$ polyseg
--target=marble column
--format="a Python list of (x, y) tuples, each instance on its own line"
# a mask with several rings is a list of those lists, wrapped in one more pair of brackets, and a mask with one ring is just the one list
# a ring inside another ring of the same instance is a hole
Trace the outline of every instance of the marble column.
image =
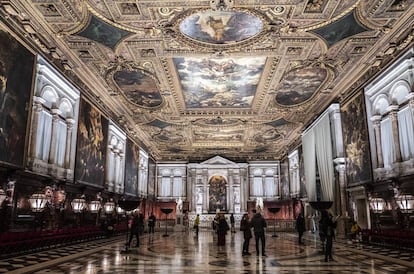
[(32, 162), (36, 157), (38, 148), (37, 145), (38, 132), (39, 124), (39, 120), (40, 114), (43, 110), (44, 109), (42, 103), (43, 99), (38, 97), (34, 97), (33, 101), (32, 110), (31, 134), (30, 153), (30, 157)]
[(73, 161), (71, 156), (72, 148), (73, 130), (75, 122), (75, 120), (70, 118), (68, 118), (66, 119), (67, 129), (67, 133), (66, 146), (65, 155), (64, 168), (67, 169), (71, 169), (72, 163)]
[(345, 158), (334, 158), (335, 168), (338, 173), (339, 187), (339, 199), (334, 198), (334, 201), (336, 201), (336, 208), (340, 210), (339, 214), (342, 216), (338, 219), (337, 226), (337, 232), (339, 236), (346, 236), (346, 230), (348, 222), (347, 202), (346, 181), (346, 177), (345, 170), (346, 172), (345, 163)]
[(381, 116), (377, 115), (370, 118), (373, 124), (375, 138), (375, 142), (376, 148), (377, 166), (372, 168), (383, 168), (384, 166), (382, 150), (381, 143), (381, 127), (380, 129)]
[(56, 157), (57, 140), (58, 132), (58, 124), (60, 119), (59, 114), (60, 116), (61, 112), (59, 109), (52, 109), (51, 112), (53, 116), (52, 120), (51, 139), (49, 157), (49, 164), (55, 165), (57, 160)]
[(392, 110), (391, 110), (389, 115), (392, 123), (393, 136), (394, 142), (394, 146), (396, 158), (396, 162), (399, 163), (402, 161), (400, 145), (399, 133), (398, 114), (398, 106), (392, 106)]

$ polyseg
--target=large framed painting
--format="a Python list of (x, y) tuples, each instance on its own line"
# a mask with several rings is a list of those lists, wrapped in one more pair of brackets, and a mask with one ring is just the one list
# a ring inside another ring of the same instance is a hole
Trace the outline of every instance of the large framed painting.
[(84, 100), (82, 99), (81, 101), (78, 126), (76, 162), (75, 173), (75, 180), (85, 184), (97, 186), (103, 186), (105, 173), (106, 153), (108, 138), (108, 120), (93, 106)]
[(301, 145), (298, 149), (299, 161), (299, 169), (300, 187), (300, 197), (307, 197), (306, 186), (305, 174), (304, 165), (304, 160), (303, 149)]
[(288, 159), (286, 159), (280, 162), (280, 170), (281, 196), (282, 200), (285, 199), (289, 199), (290, 197), (289, 169), (289, 166)]
[(35, 56), (12, 36), (0, 28), (0, 162), (2, 162), (16, 166), (23, 166), (26, 130), (28, 117), (28, 107), (32, 90), (32, 84), (35, 61)]
[(227, 202), (226, 181), (224, 177), (219, 175), (213, 175), (209, 182), (209, 213), (216, 213), (217, 211), (226, 212), (227, 210)]
[(149, 156), (148, 163), (148, 194), (150, 197), (154, 197), (155, 195), (155, 191), (156, 173), (156, 164), (154, 160), (150, 157)]
[(372, 170), (369, 144), (368, 129), (366, 119), (366, 112), (364, 98), (362, 92), (361, 92), (350, 100), (350, 101), (341, 108), (341, 114), (346, 160), (346, 173), (348, 185), (356, 184), (371, 181), (372, 177)]
[(139, 159), (139, 147), (130, 140), (128, 139), (126, 147), (125, 176), (125, 192), (126, 194), (136, 196), (137, 194), (138, 181)]

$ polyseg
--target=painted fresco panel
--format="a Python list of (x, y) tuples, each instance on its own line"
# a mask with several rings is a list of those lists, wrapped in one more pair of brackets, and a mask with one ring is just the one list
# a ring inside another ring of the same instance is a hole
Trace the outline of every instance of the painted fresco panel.
[(155, 191), (156, 173), (156, 166), (155, 161), (151, 158), (149, 158), (148, 163), (148, 194), (150, 197), (154, 197), (155, 195)]
[(81, 99), (78, 128), (77, 143), (76, 165), (75, 170), (75, 179), (79, 182), (99, 186), (103, 186), (104, 182), (106, 155), (108, 136), (108, 121), (96, 108), (85, 101)]
[(82, 36), (102, 44), (112, 49), (113, 49), (117, 46), (119, 42), (131, 33), (128, 31), (117, 28), (99, 19), (94, 16), (91, 16), (88, 24), (85, 29), (76, 34)]
[(126, 147), (126, 151), (125, 178), (125, 193), (127, 194), (137, 196), (138, 174), (139, 154), (139, 150), (138, 146), (128, 139)]
[(278, 92), (275, 98), (277, 103), (281, 105), (291, 106), (303, 103), (310, 99), (314, 95), (316, 91), (320, 89), (327, 77), (327, 70), (319, 67), (302, 67), (291, 70), (287, 73), (282, 80), (278, 88)]
[(358, 183), (371, 181), (372, 175), (371, 159), (370, 155), (369, 144), (368, 129), (366, 119), (366, 114), (363, 94), (361, 93), (353, 99), (341, 109), (342, 115), (341, 113), (346, 160), (346, 175), (348, 184)]
[(225, 44), (238, 42), (247, 39), (256, 35), (262, 30), (263, 24), (261, 20), (255, 16), (239, 11), (215, 11), (210, 10), (193, 14), (183, 20), (180, 25), (180, 30), (184, 35), (201, 42), (213, 44)]
[(32, 54), (14, 38), (0, 29), (0, 161), (19, 166), (23, 166), (26, 130), (28, 115), (27, 106), (30, 99), (34, 65), (35, 59), (33, 54)]
[(299, 168), (300, 186), (300, 197), (307, 197), (306, 186), (305, 174), (304, 165), (304, 158), (302, 146), (301, 145), (298, 149), (299, 161)]
[(122, 93), (128, 101), (134, 104), (142, 107), (153, 108), (161, 106), (163, 102), (156, 80), (150, 76), (141, 71), (137, 70), (132, 71), (126, 70), (116, 71), (113, 77), (114, 81), (118, 86)]
[(280, 163), (280, 168), (281, 192), (281, 196), (282, 200), (284, 199), (288, 199), (290, 198), (289, 175), (289, 170), (288, 159), (286, 159)]
[(254, 96), (255, 96), (258, 83), (262, 74), (266, 59), (265, 57), (257, 57), (255, 58), (225, 58), (219, 59), (197, 58), (174, 58), (173, 60), (179, 75), (185, 102), (187, 108), (247, 108), (251, 107)]

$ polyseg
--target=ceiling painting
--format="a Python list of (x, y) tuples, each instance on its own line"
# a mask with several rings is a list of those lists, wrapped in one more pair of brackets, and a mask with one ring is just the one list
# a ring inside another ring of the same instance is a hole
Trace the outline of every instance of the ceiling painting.
[(246, 108), (251, 107), (254, 96), (255, 96), (258, 83), (263, 70), (266, 59), (265, 57), (247, 58), (224, 58), (220, 59), (202, 58), (186, 58), (174, 58), (174, 62), (180, 79), (186, 107), (189, 108)]
[(317, 29), (310, 31), (322, 37), (326, 42), (329, 47), (330, 47), (339, 41), (360, 33), (370, 30), (365, 27), (360, 23), (355, 15), (355, 12), (351, 12), (339, 20)]
[(116, 71), (113, 75), (113, 79), (127, 100), (136, 105), (147, 108), (153, 108), (158, 107), (162, 105), (163, 101), (162, 97), (158, 89), (157, 83), (155, 79), (142, 71), (136, 70), (131, 71), (129, 70), (122, 70)]
[(181, 33), (190, 38), (201, 42), (213, 44), (224, 44), (233, 43), (245, 40), (258, 34), (263, 29), (263, 22), (257, 17), (247, 13), (239, 11), (221, 11), (205, 10), (207, 11), (198, 12), (189, 16), (182, 21), (179, 27)]
[(390, 61), (412, 46), (414, 34), (413, 26), (414, 0), (328, 0), (194, 1), (109, 0), (71, 1), (64, 0), (46, 1), (42, 0), (30, 1), (9, 0), (0, 3), (0, 24), (18, 29), (17, 36), (35, 51), (39, 51), (87, 97), (88, 101), (118, 125), (134, 143), (142, 145), (156, 161), (201, 161), (219, 155), (235, 162), (250, 160), (278, 160), (300, 144), (301, 132), (333, 102), (342, 103), (371, 79), (389, 65)]
[(303, 103), (310, 99), (315, 93), (319, 89), (320, 89), (327, 77), (327, 70), (323, 68), (319, 67), (299, 67), (301, 68), (296, 68), (288, 72), (282, 80), (280, 84), (277, 88), (278, 92), (275, 99), (278, 104), (287, 106), (291, 106)]
[(91, 15), (88, 23), (86, 27), (81, 31), (75, 34), (81, 36), (82, 36), (99, 43), (113, 50), (120, 42), (122, 40), (126, 37), (131, 34), (131, 32), (117, 28)]

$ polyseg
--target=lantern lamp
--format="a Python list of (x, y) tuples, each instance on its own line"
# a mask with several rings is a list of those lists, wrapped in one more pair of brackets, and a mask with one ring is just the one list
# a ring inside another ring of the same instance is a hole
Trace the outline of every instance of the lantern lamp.
[(373, 212), (374, 213), (378, 214), (383, 212), (385, 208), (386, 204), (385, 200), (382, 198), (371, 198), (370, 201), (370, 206)]
[(106, 214), (112, 214), (115, 208), (115, 204), (112, 200), (107, 202), (104, 205), (104, 210)]
[(101, 208), (101, 202), (97, 200), (93, 201), (91, 201), (89, 205), (89, 209), (91, 213), (98, 213)]
[(81, 198), (77, 198), (73, 200), (72, 199), (71, 205), (74, 212), (75, 213), (80, 213), (84, 210), (86, 206), (86, 202), (85, 199)]
[(403, 194), (396, 197), (396, 201), (402, 213), (410, 213), (413, 211), (414, 207), (414, 196), (409, 194)]
[(0, 207), (1, 207), (3, 203), (6, 198), (7, 197), (5, 192), (4, 190), (0, 188)]
[(29, 202), (31, 206), (32, 211), (35, 212), (42, 212), (44, 209), (48, 200), (49, 200), (45, 194), (41, 192), (37, 192), (32, 194), (29, 199)]

